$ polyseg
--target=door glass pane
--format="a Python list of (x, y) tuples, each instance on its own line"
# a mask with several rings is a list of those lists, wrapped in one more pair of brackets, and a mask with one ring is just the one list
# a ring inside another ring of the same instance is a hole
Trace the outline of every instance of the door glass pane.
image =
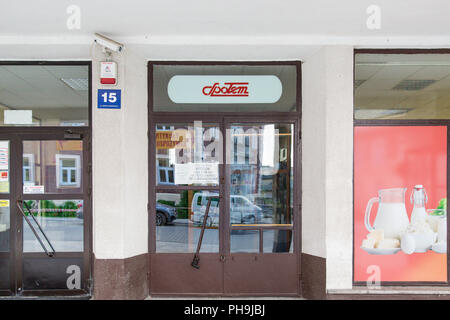
[(24, 159), (23, 164), (24, 184), (23, 188), (24, 194), (39, 193), (83, 193), (82, 173), (83, 163), (83, 141), (66, 140), (52, 141), (47, 140), (45, 141), (24, 141), (23, 144)]
[(230, 138), (227, 147), (230, 151), (227, 158), (230, 168), (230, 222), (232, 226), (265, 225), (292, 225), (293, 205), (293, 169), (294, 165), (293, 132), (293, 124), (277, 124), (243, 125), (236, 124), (231, 126)]
[(207, 186), (217, 186), (219, 183), (219, 165), (222, 161), (222, 138), (217, 125), (209, 124), (203, 124), (199, 122), (194, 124), (160, 124), (156, 125), (156, 150), (155, 154), (156, 158), (156, 183), (160, 185)]
[(263, 253), (273, 253), (288, 252), (293, 253), (293, 243), (292, 230), (277, 230), (271, 229), (273, 230), (263, 230)]
[(235, 253), (240, 252), (255, 253), (259, 252), (260, 240), (259, 230), (231, 230), (230, 237), (230, 250)]
[(156, 210), (155, 215), (150, 215), (156, 218), (156, 252), (163, 252), (184, 253), (196, 251), (201, 229), (209, 199), (211, 198), (211, 203), (201, 248), (201, 252), (219, 252), (219, 210), (218, 193), (198, 190), (185, 190), (180, 192), (165, 192), (156, 194)]
[(10, 286), (10, 223), (10, 213), (9, 200), (0, 200), (0, 289), (8, 289)]
[[(83, 252), (83, 223), (84, 219), (83, 210), (83, 200), (28, 200), (26, 202), (30, 208), (38, 223), (50, 241), (56, 252)], [(23, 242), (24, 252), (43, 252), (43, 249), (24, 217), (23, 222)], [(24, 206), (24, 211), (33, 227), (38, 233), (47, 249), (51, 249), (39, 229), (39, 227), (29, 215), (28, 212)]]
[(0, 126), (88, 126), (89, 122), (89, 67), (85, 65), (4, 65), (0, 67)]

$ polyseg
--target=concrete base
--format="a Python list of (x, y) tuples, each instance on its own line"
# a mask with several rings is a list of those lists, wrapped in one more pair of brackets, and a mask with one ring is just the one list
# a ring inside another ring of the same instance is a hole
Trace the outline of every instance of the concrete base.
[(326, 297), (326, 259), (321, 257), (311, 255), (302, 253), (301, 262), (301, 269), (302, 274), (301, 278), (302, 284), (302, 296), (306, 299), (314, 299), (312, 300), (325, 299)]
[(140, 255), (124, 259), (94, 259), (94, 294), (93, 299), (98, 300), (141, 300), (146, 298), (149, 293), (148, 283), (149, 259), (147, 254)]

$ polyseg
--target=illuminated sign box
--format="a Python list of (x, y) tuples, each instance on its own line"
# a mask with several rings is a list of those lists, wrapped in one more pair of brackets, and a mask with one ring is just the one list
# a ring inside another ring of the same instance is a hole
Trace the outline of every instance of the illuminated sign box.
[(262, 103), (274, 103), (278, 101), (282, 94), (282, 85), (280, 79), (273, 75), (254, 75), (250, 76), (232, 75), (178, 75), (172, 77), (168, 84), (168, 97), (175, 103), (223, 104)]

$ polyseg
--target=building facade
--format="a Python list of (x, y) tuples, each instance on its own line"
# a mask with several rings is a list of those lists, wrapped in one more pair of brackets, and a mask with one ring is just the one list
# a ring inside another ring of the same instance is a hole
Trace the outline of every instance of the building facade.
[[(256, 2), (240, 3), (233, 15), (219, 4), (200, 1), (193, 4), (176, 3), (176, 9), (159, 1), (126, 5), (117, 1), (105, 4), (36, 2), (32, 4), (8, 4), (0, 15), (0, 172), (0, 295), (8, 297), (62, 295), (100, 299), (143, 299), (149, 296), (276, 296), (315, 299), (420, 297), (427, 298), (448, 297), (448, 278), (446, 202), (448, 191), (448, 131), (450, 112), (450, 49), (442, 1), (437, 5), (413, 1), (405, 8), (405, 3), (350, 1), (340, 6), (326, 0), (307, 4), (289, 1), (281, 5), (265, 0), (252, 17), (247, 16)], [(122, 43), (122, 50), (103, 44), (96, 32)]]

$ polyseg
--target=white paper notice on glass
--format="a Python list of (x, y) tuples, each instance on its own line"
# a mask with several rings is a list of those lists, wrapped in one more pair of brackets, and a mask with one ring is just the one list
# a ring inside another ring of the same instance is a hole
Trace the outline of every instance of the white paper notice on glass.
[(5, 171), (9, 170), (9, 145), (8, 141), (0, 141), (0, 170), (4, 170)]
[(31, 186), (24, 185), (23, 188), (23, 193), (26, 194), (44, 194), (45, 192), (44, 186), (43, 185)]
[(219, 178), (218, 163), (188, 163), (186, 164), (175, 164), (174, 171), (174, 183), (177, 185), (206, 184), (218, 184)]
[(4, 124), (23, 125), (28, 125), (32, 124), (32, 110), (4, 110)]

